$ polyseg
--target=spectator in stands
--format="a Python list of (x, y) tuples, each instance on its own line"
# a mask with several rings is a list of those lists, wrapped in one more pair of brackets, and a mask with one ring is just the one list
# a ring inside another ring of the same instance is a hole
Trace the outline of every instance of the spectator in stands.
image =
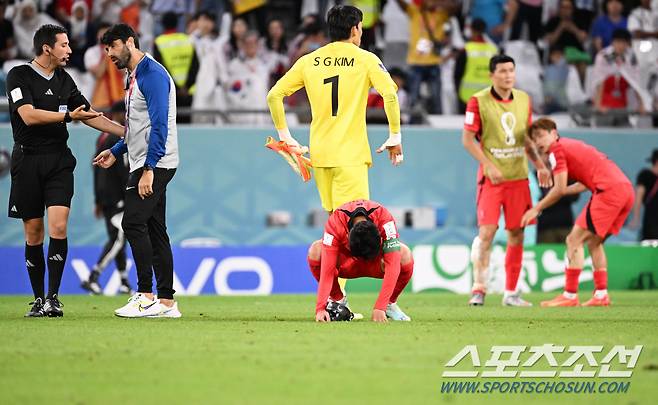
[(89, 22), (89, 11), (87, 3), (82, 0), (78, 0), (73, 3), (71, 10), (71, 15), (68, 21), (68, 31), (69, 45), (72, 51), (70, 59), (69, 65), (78, 69), (82, 72), (86, 71), (84, 60), (85, 52), (91, 47), (95, 45), (97, 41), (96, 34), (97, 30), (93, 23)]
[(618, 29), (627, 29), (627, 19), (623, 16), (624, 4), (619, 0), (605, 0), (604, 14), (596, 18), (593, 24), (591, 36), (592, 36), (594, 51), (597, 52), (611, 44), (613, 32)]
[(205, 57), (210, 54), (218, 51), (218, 30), (216, 24), (216, 17), (213, 13), (202, 11), (195, 16), (195, 23), (194, 28), (190, 33), (190, 37), (194, 43), (197, 56), (200, 62)]
[(626, 110), (630, 108), (629, 97), (634, 94), (637, 98), (638, 111), (643, 114), (649, 106), (645, 105), (646, 100), (639, 84), (640, 74), (636, 58), (631, 47), (631, 35), (626, 29), (619, 29), (614, 31), (611, 45), (601, 50), (596, 56), (593, 74), (593, 86), (595, 93), (593, 102), (596, 109), (600, 114), (596, 121), (598, 126), (630, 126)]
[(291, 65), (295, 63), (299, 58), (309, 53), (314, 51), (328, 43), (327, 37), (326, 37), (324, 24), (321, 21), (317, 20), (309, 24), (304, 27), (303, 38), (299, 43), (297, 49), (290, 49), (293, 55), (290, 61)]
[(632, 11), (628, 18), (628, 29), (631, 33), (633, 38), (632, 43), (635, 54), (638, 59), (638, 63), (641, 71), (641, 86), (646, 89), (649, 84), (651, 74), (657, 74), (655, 67), (658, 63), (658, 15), (657, 10), (652, 10), (651, 0), (641, 0), (640, 5)]
[[(5, 61), (15, 58), (17, 51), (13, 25), (11, 21), (5, 18), (6, 9), (8, 0), (0, 0), (0, 77), (4, 77), (1, 69)], [(4, 85), (0, 87), (1, 94), (5, 94)], [(4, 84), (4, 79), (0, 80)]]
[(584, 50), (584, 44), (587, 39), (587, 32), (578, 26), (573, 17), (574, 13), (574, 5), (573, 0), (561, 0), (560, 3), (558, 15), (548, 20), (544, 28), (544, 38), (550, 47), (559, 47), (563, 49), (570, 47), (574, 47), (580, 50)]
[[(171, 76), (176, 86), (176, 95), (177, 107), (190, 107), (192, 103), (192, 96), (197, 75), (199, 68), (199, 64), (192, 40), (189, 35), (177, 31), (178, 23), (178, 16), (172, 12), (166, 12), (162, 19), (162, 24), (164, 28), (164, 32), (155, 39), (154, 58), (164, 66)], [(190, 123), (190, 115), (179, 113), (178, 122), (185, 123)]]
[[(40, 10), (45, 12), (59, 22), (59, 25), (63, 26), (69, 30), (68, 24), (70, 23), (70, 18), (73, 13), (73, 5), (77, 0), (42, 0), (37, 3), (40, 8)], [(84, 0), (88, 11), (91, 7), (94, 0)]]
[(580, 28), (589, 33), (593, 19), (597, 16), (597, 8), (598, 0), (574, 0), (574, 4), (575, 8), (574, 13), (574, 20)]
[[(387, 70), (398, 88), (397, 93), (399, 106), (402, 113), (401, 118), (401, 123), (407, 123), (409, 115), (403, 112), (408, 109), (408, 94), (406, 90), (407, 73), (399, 67), (393, 67)], [(388, 122), (384, 112), (384, 106), (385, 108), (383, 97), (372, 87), (368, 95), (367, 105), (369, 109), (376, 109), (381, 111), (375, 116), (367, 116), (367, 123), (387, 124)]]
[(407, 62), (410, 72), (409, 76), (410, 102), (412, 107), (421, 103), (420, 96), (420, 89), (423, 82), (427, 83), (430, 89), (430, 102), (427, 110), (432, 114), (441, 114), (441, 77), (440, 65), (442, 61), (440, 54), (442, 49), (447, 43), (447, 38), (445, 32), (445, 25), (449, 20), (452, 2), (439, 0), (426, 0), (417, 5), (413, 3), (406, 3), (402, 0), (397, 0), (399, 5), (407, 14), (409, 18), (410, 39), (407, 57)]
[(374, 50), (376, 39), (375, 30), (378, 25), (380, 17), (380, 0), (348, 0), (343, 3), (359, 8), (363, 12), (362, 27), (361, 48), (370, 51)]
[(380, 22), (383, 26), (384, 30), (383, 36), (385, 45), (382, 57), (383, 63), (387, 66), (400, 66), (406, 69), (406, 63), (405, 61), (408, 50), (409, 42), (409, 24), (407, 16), (396, 1), (388, 1), (384, 6), (380, 20)]
[(555, 47), (550, 50), (549, 59), (549, 64), (545, 67), (544, 72), (543, 88), (545, 101), (544, 106), (545, 114), (551, 114), (557, 112), (563, 112), (568, 110), (569, 103), (566, 92), (566, 87), (569, 71), (569, 66), (565, 58), (563, 48)]
[(128, 25), (139, 35), (140, 49), (145, 52), (149, 53), (153, 53), (154, 31), (154, 19), (149, 9), (152, 0), (133, 0), (125, 7), (120, 11), (120, 21)]
[[(111, 25), (120, 22), (120, 15), (122, 10), (125, 5), (125, 0), (93, 0), (93, 11), (92, 15), (100, 22), (106, 23)], [(142, 44), (142, 40), (140, 37), (140, 45)]]
[(640, 223), (640, 213), (642, 209), (642, 205), (644, 205), (644, 213), (642, 221), (642, 228), (640, 234), (640, 240), (658, 240), (658, 149), (654, 149), (652, 155), (648, 160), (651, 164), (650, 168), (642, 170), (638, 175), (636, 182), (636, 195), (631, 224), (631, 228), (637, 229)]
[(119, 70), (106, 54), (104, 46), (99, 42), (103, 35), (108, 29), (110, 25), (106, 23), (101, 23), (98, 30), (97, 35), (98, 42), (95, 46), (91, 47), (85, 52), (84, 57), (85, 68), (93, 77), (95, 81), (94, 87), (91, 99), (91, 105), (96, 110), (101, 110), (108, 109), (117, 102), (122, 101), (125, 95), (125, 72)]
[(34, 0), (25, 0), (15, 5), (16, 11), (13, 22), (14, 31), (18, 50), (17, 58), (30, 59), (34, 56), (33, 45), (33, 38), (34, 34), (39, 27), (45, 24), (50, 24), (59, 25), (58, 22), (46, 14), (38, 11)]
[[(259, 34), (255, 31), (250, 31), (244, 36), (243, 54), (229, 62), (228, 69), (229, 87), (227, 91), (228, 108), (236, 110), (267, 110), (266, 100), (269, 87), (269, 70), (267, 65), (259, 55)], [(270, 114), (245, 113), (232, 115), (231, 122), (256, 125), (270, 123)]]
[[(195, 44), (199, 61), (199, 69), (196, 79), (196, 83), (204, 83), (200, 86), (197, 86), (193, 96), (192, 104), (193, 110), (208, 110), (213, 109), (226, 110), (224, 91), (222, 84), (227, 82), (227, 62), (222, 49), (227, 43), (224, 38), (220, 38), (215, 19), (213, 14), (209, 12), (200, 12), (198, 16), (195, 30), (192, 34)], [(202, 113), (195, 113), (192, 118), (194, 123), (203, 123), (207, 124), (220, 123), (219, 117), (214, 114)]]
[(309, 14), (303, 16), (300, 26), (298, 27), (296, 36), (290, 42), (288, 47), (289, 49), (289, 60), (293, 60), (296, 52), (299, 48), (301, 43), (306, 36), (306, 29), (311, 25), (318, 23), (322, 23), (322, 18), (317, 14)]
[(262, 39), (261, 48), (267, 63), (270, 68), (270, 87), (281, 77), (289, 67), (288, 48), (284, 27), (282, 21), (278, 19), (271, 19), (268, 24), (266, 36)]
[(154, 34), (157, 36), (163, 33), (166, 28), (165, 28), (163, 20), (166, 13), (172, 13), (180, 17), (176, 29), (179, 32), (184, 32), (187, 20), (196, 13), (196, 9), (198, 0), (151, 0), (150, 10), (154, 17), (155, 23), (155, 30)]
[(521, 39), (521, 36), (524, 25), (527, 27), (528, 39), (535, 44), (541, 36), (542, 32), (542, 0), (511, 0), (508, 5), (509, 9), (507, 13), (512, 14), (516, 3), (516, 10), (511, 29), (510, 36), (510, 40), (516, 40)]
[(242, 42), (245, 36), (249, 29), (247, 22), (243, 19), (238, 17), (233, 20), (231, 24), (230, 36), (228, 41), (223, 45), (223, 50), (224, 57), (227, 63), (234, 58), (239, 57), (242, 47)]
[(486, 39), (485, 34), (487, 30), (485, 21), (478, 18), (471, 22), (470, 29), (470, 36), (463, 49), (457, 54), (454, 73), (455, 83), (455, 88), (459, 90), (459, 111), (462, 115), (465, 112), (466, 104), (473, 94), (482, 89), (491, 85), (489, 69), (489, 62), (491, 58), (498, 53), (498, 49), (496, 45)]
[(471, 20), (480, 19), (484, 21), (488, 30), (487, 33), (491, 39), (498, 43), (502, 40), (505, 32), (512, 25), (518, 6), (517, 0), (472, 0), (468, 14)]
[(569, 110), (572, 114), (572, 116), (578, 125), (589, 126), (591, 113), (591, 73), (592, 69), (591, 64), (591, 57), (589, 53), (569, 46), (565, 51), (565, 57), (569, 66), (569, 71), (567, 76), (566, 93), (569, 105)]

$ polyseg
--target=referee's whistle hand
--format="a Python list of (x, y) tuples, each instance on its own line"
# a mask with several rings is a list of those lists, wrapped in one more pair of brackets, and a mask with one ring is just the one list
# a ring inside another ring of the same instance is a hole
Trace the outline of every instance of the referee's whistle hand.
[(93, 165), (106, 169), (112, 166), (116, 162), (116, 157), (112, 154), (110, 149), (106, 149), (100, 153), (95, 157), (93, 161)]
[(80, 120), (82, 121), (95, 118), (101, 116), (102, 114), (103, 113), (92, 111), (94, 110), (88, 111), (83, 110), (86, 106), (82, 105), (69, 113), (70, 117), (74, 120)]

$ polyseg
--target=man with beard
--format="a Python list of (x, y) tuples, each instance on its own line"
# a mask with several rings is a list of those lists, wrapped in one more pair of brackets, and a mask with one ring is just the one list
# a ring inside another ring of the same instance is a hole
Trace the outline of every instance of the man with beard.
[[(128, 152), (130, 172), (126, 190), (124, 215), (122, 221), (122, 227), (131, 247), (138, 277), (138, 289), (125, 306), (114, 311), (116, 315), (122, 317), (156, 317), (179, 318), (181, 314), (173, 297), (173, 257), (166, 227), (166, 187), (173, 177), (179, 162), (177, 138), (175, 84), (165, 68), (151, 57), (140, 50), (138, 37), (129, 25), (117, 23), (105, 33), (101, 40), (106, 52), (118, 69), (128, 69), (126, 104), (126, 135), (110, 149), (106, 149), (95, 158), (94, 164), (106, 169), (114, 164), (117, 158)], [(154, 270), (157, 282), (157, 300), (152, 292), (152, 276)]]

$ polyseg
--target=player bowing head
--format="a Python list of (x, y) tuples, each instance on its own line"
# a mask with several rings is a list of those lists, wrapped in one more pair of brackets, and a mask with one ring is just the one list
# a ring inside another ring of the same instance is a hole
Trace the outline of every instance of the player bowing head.
[(413, 271), (413, 257), (408, 247), (400, 242), (396, 224), (390, 212), (379, 203), (367, 200), (357, 200), (342, 205), (332, 214), (326, 224), (323, 239), (313, 243), (309, 250), (308, 261), (311, 272), (319, 283), (316, 307), (316, 321), (344, 320), (332, 314), (333, 302), (347, 307), (344, 294), (338, 282), (338, 278), (350, 279), (364, 277), (383, 279), (381, 291), (373, 309), (372, 320), (378, 322), (385, 322), (389, 319), (400, 321), (408, 321), (412, 320), (397, 305), (397, 299), (411, 278)]
[(373, 259), (379, 254), (381, 247), (381, 237), (376, 225), (372, 222), (364, 215), (360, 215), (353, 219), (355, 220), (353, 226), (349, 233), (349, 242), (350, 250), (354, 257), (369, 260)]

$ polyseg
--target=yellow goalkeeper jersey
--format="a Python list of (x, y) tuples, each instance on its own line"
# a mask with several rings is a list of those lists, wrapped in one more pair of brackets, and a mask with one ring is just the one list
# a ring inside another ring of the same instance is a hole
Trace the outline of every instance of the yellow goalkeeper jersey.
[(283, 103), (283, 98), (292, 94), (304, 86), (311, 104), (312, 118), (310, 130), (310, 151), (313, 167), (332, 167), (353, 166), (373, 163), (366, 128), (366, 109), (369, 90), (373, 86), (383, 98), (390, 131), (394, 133), (400, 133), (400, 114), (397, 96), (397, 87), (379, 58), (372, 53), (364, 50), (351, 43), (337, 41), (326, 45), (311, 53), (300, 58), (269, 92), (267, 100), (276, 129), (283, 129), (287, 127)]

